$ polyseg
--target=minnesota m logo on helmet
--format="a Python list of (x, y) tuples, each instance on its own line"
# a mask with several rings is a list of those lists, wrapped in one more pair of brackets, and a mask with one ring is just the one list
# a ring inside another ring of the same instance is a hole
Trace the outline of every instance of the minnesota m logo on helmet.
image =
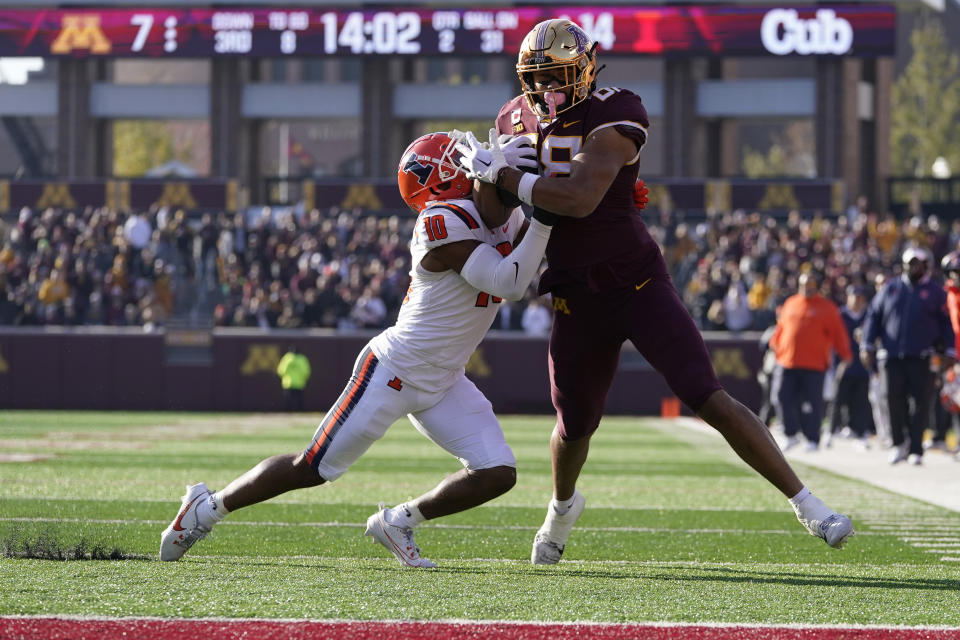
[(566, 30), (572, 34), (576, 42), (576, 50), (580, 53), (586, 52), (589, 45), (589, 40), (585, 32), (581, 28), (571, 22), (570, 24), (566, 26)]

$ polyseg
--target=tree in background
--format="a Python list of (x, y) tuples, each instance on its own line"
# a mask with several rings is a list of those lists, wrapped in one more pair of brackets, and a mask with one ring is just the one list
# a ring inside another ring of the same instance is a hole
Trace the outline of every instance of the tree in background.
[(160, 123), (143, 120), (116, 121), (114, 125), (113, 145), (114, 149), (114, 176), (135, 177), (142, 176), (151, 168), (169, 161), (173, 158), (173, 146), (168, 134)]
[(210, 170), (209, 137), (209, 124), (204, 121), (192, 121), (121, 120), (114, 123), (113, 140), (113, 175), (120, 177), (142, 177), (148, 170), (171, 161), (176, 160), (190, 166), (200, 175), (208, 175)]
[(893, 87), (892, 108), (891, 144), (893, 152), (892, 165), (895, 175), (926, 177), (931, 176), (931, 167), (937, 158), (945, 158), (954, 174), (960, 173), (960, 57), (949, 50), (944, 30), (939, 21), (930, 18), (911, 33), (912, 57)]
[(813, 123), (808, 119), (800, 119), (778, 124), (776, 128), (769, 133), (769, 146), (764, 150), (755, 148), (749, 144), (744, 144), (742, 148), (741, 168), (744, 176), (752, 179), (790, 176), (812, 178), (816, 175)]

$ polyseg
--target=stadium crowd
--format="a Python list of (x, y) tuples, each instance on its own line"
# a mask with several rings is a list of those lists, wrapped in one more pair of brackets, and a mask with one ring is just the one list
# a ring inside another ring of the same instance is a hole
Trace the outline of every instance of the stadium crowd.
[[(141, 326), (148, 331), (174, 321), (220, 326), (272, 328), (325, 327), (342, 329), (386, 327), (395, 320), (409, 283), (410, 259), (408, 245), (414, 220), (413, 216), (378, 216), (333, 208), (302, 213), (265, 208), (236, 213), (207, 213), (197, 217), (161, 208), (134, 215), (106, 209), (23, 211), (13, 219), (0, 219), (0, 325), (86, 325)], [(806, 271), (822, 276), (820, 292), (841, 308), (852, 288), (871, 298), (887, 279), (902, 272), (900, 256), (906, 247), (926, 247), (932, 255), (934, 271), (944, 255), (960, 246), (960, 220), (946, 226), (934, 217), (901, 219), (853, 208), (843, 216), (727, 212), (697, 216), (644, 214), (647, 224), (663, 251), (678, 289), (701, 330), (764, 331), (775, 325), (777, 308), (798, 289), (799, 276)], [(522, 302), (503, 305), (493, 328), (547, 335), (552, 321), (551, 303), (531, 290)], [(939, 436), (946, 431), (945, 414), (935, 402)], [(877, 427), (887, 421), (877, 416)]]
[[(412, 233), (413, 217), (372, 215), (333, 208), (296, 213), (291, 209), (209, 213), (191, 218), (182, 210), (155, 209), (135, 215), (106, 209), (21, 211), (17, 218), (0, 223), (0, 325), (124, 325), (156, 327), (175, 317), (223, 326), (283, 327), (383, 328), (395, 319), (409, 283), (410, 259), (407, 244)], [(662, 248), (676, 284), (701, 330), (764, 330), (775, 322), (777, 307), (797, 289), (797, 277), (808, 269), (823, 274), (822, 293), (842, 307), (847, 286), (854, 285), (872, 290), (901, 269), (899, 257), (906, 246), (924, 246), (933, 253), (934, 265), (960, 242), (960, 220), (946, 226), (935, 218), (903, 220), (855, 209), (842, 216), (729, 212), (697, 216), (645, 214), (646, 222)], [(550, 302), (537, 298), (532, 288), (524, 302), (505, 307), (494, 328), (546, 333), (550, 325)]]

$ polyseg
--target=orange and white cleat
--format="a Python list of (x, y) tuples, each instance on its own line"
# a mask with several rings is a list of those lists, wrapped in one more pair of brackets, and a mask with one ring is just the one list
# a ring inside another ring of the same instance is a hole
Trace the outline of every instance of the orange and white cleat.
[(420, 556), (420, 549), (414, 541), (414, 532), (412, 528), (405, 528), (389, 524), (386, 520), (386, 509), (381, 505), (380, 511), (368, 518), (366, 531), (364, 535), (370, 536), (394, 555), (402, 565), (415, 568), (436, 568), (437, 564)]
[(177, 561), (199, 540), (203, 539), (211, 531), (212, 525), (204, 526), (198, 521), (197, 510), (198, 506), (212, 494), (204, 482), (186, 488), (186, 492), (182, 499), (181, 508), (176, 518), (161, 534), (160, 561)]

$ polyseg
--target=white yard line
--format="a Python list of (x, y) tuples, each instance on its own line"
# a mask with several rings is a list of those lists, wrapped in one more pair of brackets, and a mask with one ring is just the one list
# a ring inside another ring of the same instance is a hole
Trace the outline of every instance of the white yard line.
[[(645, 527), (595, 527), (585, 526), (577, 527), (577, 531), (590, 532), (617, 533), (721, 534), (726, 535), (730, 534), (741, 535), (751, 534), (772, 535), (808, 535), (799, 525), (794, 529), (789, 530), (773, 529), (709, 528), (667, 528)], [(169, 525), (169, 521), (146, 519), (98, 519), (76, 518), (22, 517), (0, 517), (0, 522), (101, 524), (106, 525)], [(225, 520), (217, 526), (268, 527), (353, 528), (363, 528), (365, 523), (325, 522), (294, 522)], [(422, 529), (501, 531), (505, 530), (520, 531), (536, 531), (539, 526), (499, 525), (455, 525), (438, 523), (434, 524), (428, 523), (422, 525)], [(865, 532), (861, 535), (889, 535), (875, 532)]]

